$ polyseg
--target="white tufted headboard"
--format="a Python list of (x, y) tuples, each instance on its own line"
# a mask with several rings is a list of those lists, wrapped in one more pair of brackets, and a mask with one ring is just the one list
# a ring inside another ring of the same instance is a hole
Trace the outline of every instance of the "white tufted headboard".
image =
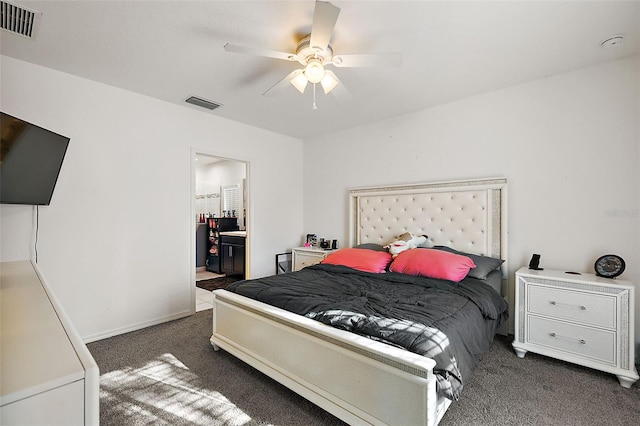
[[(435, 245), (445, 245), (465, 252), (499, 258), (507, 260), (506, 195), (507, 183), (505, 178), (485, 179), (350, 189), (349, 193), (350, 199), (350, 240), (351, 246), (364, 243), (376, 243), (385, 245), (395, 240), (397, 236), (405, 232), (410, 232), (417, 235), (428, 235)], [(503, 276), (506, 276), (506, 265), (503, 269)]]

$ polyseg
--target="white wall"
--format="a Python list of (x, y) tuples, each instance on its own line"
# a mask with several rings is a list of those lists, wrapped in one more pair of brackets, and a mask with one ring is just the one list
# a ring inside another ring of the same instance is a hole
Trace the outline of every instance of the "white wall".
[[(246, 177), (246, 165), (244, 162), (229, 160), (216, 161), (218, 162), (205, 165), (198, 165), (196, 171), (196, 194), (218, 194), (219, 198), (198, 199), (196, 202), (196, 213), (213, 213), (217, 217), (221, 217), (223, 210), (223, 201), (222, 187), (229, 186), (239, 186), (242, 195), (243, 182)], [(242, 225), (242, 211), (237, 212), (241, 229), (245, 229)]]
[[(274, 254), (300, 244), (302, 235), (313, 232), (324, 238), (338, 238), (342, 246), (347, 240), (347, 191), (350, 187), (498, 176), (509, 178), (509, 265), (511, 272), (528, 262), (532, 252), (542, 253), (542, 267), (553, 269), (591, 271), (595, 257), (613, 251), (628, 260), (624, 277), (637, 283), (636, 304), (640, 309), (640, 176), (640, 64), (637, 57), (563, 74), (384, 121), (305, 141), (304, 152), (300, 141), (62, 73), (1, 56), (0, 109), (72, 138), (51, 206), (40, 208), (38, 246), (39, 264), (83, 338), (88, 341), (191, 312), (192, 236), (192, 152), (250, 161), (251, 260), (253, 277), (273, 273)], [(0, 206), (0, 261), (28, 259), (33, 249), (35, 210), (24, 206)], [(636, 341), (640, 341), (640, 313), (636, 318)], [(304, 206), (300, 177), (304, 162)], [(317, 163), (333, 172), (317, 174)]]
[[(88, 341), (191, 313), (193, 309), (193, 237), (195, 210), (192, 213), (193, 151), (250, 161), (251, 197), (251, 268), (253, 276), (273, 274), (275, 254), (298, 244), (302, 230), (302, 142), (298, 140), (219, 118), (192, 108), (178, 106), (3, 56), (1, 62), (1, 110), (70, 137), (71, 141), (50, 206), (39, 208), (38, 263), (82, 337)], [(1, 206), (1, 261), (30, 259), (33, 246), (33, 208), (26, 206)], [(274, 206), (287, 206), (288, 214), (283, 216)], [(282, 191), (283, 182), (287, 182), (287, 191)]]
[[(558, 75), (388, 120), (305, 141), (304, 160), (304, 230), (324, 237), (339, 238), (344, 245), (348, 237), (347, 189), (353, 187), (505, 176), (508, 180), (509, 271), (513, 272), (528, 263), (532, 253), (540, 253), (542, 268), (593, 272), (593, 262), (602, 254), (617, 253), (627, 260), (627, 269), (623, 277), (636, 283), (636, 341), (640, 342), (640, 178), (640, 62), (636, 57)], [(331, 173), (317, 174), (313, 164), (331, 168)]]

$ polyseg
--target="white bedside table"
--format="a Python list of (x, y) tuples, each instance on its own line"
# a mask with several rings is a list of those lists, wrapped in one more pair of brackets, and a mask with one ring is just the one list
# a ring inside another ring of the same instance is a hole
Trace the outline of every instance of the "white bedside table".
[(608, 279), (585, 273), (577, 275), (560, 271), (546, 270), (535, 271), (524, 267), (516, 272), (515, 338), (512, 345), (517, 355), (521, 358), (529, 351), (615, 374), (623, 387), (630, 388), (639, 377), (634, 365), (634, 287), (630, 281)]
[(314, 248), (301, 247), (297, 247), (292, 249), (292, 271), (298, 271), (308, 266), (314, 265), (319, 263), (330, 253), (331, 253), (337, 250), (326, 250)]

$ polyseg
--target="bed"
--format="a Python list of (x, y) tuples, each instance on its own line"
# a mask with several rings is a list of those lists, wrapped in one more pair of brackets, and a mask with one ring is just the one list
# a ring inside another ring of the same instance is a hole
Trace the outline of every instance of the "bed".
[[(456, 383), (460, 374), (465, 378), (474, 365), (458, 365), (443, 367), (442, 351), (433, 351), (433, 344), (413, 353), (388, 337), (391, 333), (384, 329), (378, 337), (366, 337), (361, 330), (350, 330), (351, 324), (360, 322), (346, 314), (360, 315), (356, 308), (340, 305), (338, 311), (328, 308), (316, 309), (316, 300), (307, 296), (302, 314), (283, 309), (289, 302), (269, 304), (260, 301), (261, 294), (271, 293), (276, 279), (294, 281), (294, 284), (281, 282), (291, 296), (301, 292), (297, 286), (306, 281), (326, 282), (326, 275), (348, 275), (346, 287), (363, 280), (372, 288), (386, 283), (377, 283), (375, 274), (365, 271), (355, 271), (344, 266), (326, 264), (307, 268), (298, 272), (239, 283), (235, 286), (256, 299), (227, 290), (214, 290), (212, 346), (217, 350), (223, 349), (271, 377), (349, 424), (371, 424), (436, 425), (461, 389)], [(404, 232), (429, 236), (434, 244), (485, 258), (506, 259), (506, 178), (353, 189), (349, 191), (349, 246), (368, 249), (374, 245), (385, 245)], [(406, 274), (394, 273), (377, 274), (382, 281), (389, 280), (405, 291), (410, 287), (435, 287), (435, 292), (442, 292), (447, 285), (459, 292), (466, 292), (465, 288), (491, 287), (484, 284), (465, 283), (469, 277), (456, 284), (422, 277), (413, 277), (408, 285), (397, 285)], [(490, 315), (491, 306), (472, 301), (480, 307), (478, 315), (488, 318), (485, 332), (491, 335), (507, 314)], [(500, 265), (494, 289), (482, 291), (497, 298), (506, 293), (507, 261)], [(453, 329), (425, 324), (425, 328), (438, 334), (440, 327), (448, 331), (442, 335), (447, 339), (447, 333), (456, 334)], [(393, 320), (408, 321), (402, 312)], [(393, 300), (408, 300), (408, 294), (402, 294)], [(420, 321), (410, 321), (406, 328), (414, 328)], [(472, 318), (463, 328), (481, 321)], [(454, 351), (453, 357), (466, 358)], [(445, 361), (452, 358), (451, 354), (445, 354)], [(443, 381), (443, 375), (453, 379)]]

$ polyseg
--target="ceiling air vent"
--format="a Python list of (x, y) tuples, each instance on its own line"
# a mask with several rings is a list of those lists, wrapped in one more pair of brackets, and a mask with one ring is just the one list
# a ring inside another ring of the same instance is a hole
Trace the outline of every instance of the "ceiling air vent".
[(201, 107), (206, 108), (210, 110), (214, 110), (222, 105), (217, 103), (200, 98), (198, 97), (192, 96), (188, 98), (185, 102)]
[(0, 1), (0, 28), (9, 32), (29, 38), (33, 38), (36, 20), (41, 13), (30, 10), (18, 5), (5, 1)]

